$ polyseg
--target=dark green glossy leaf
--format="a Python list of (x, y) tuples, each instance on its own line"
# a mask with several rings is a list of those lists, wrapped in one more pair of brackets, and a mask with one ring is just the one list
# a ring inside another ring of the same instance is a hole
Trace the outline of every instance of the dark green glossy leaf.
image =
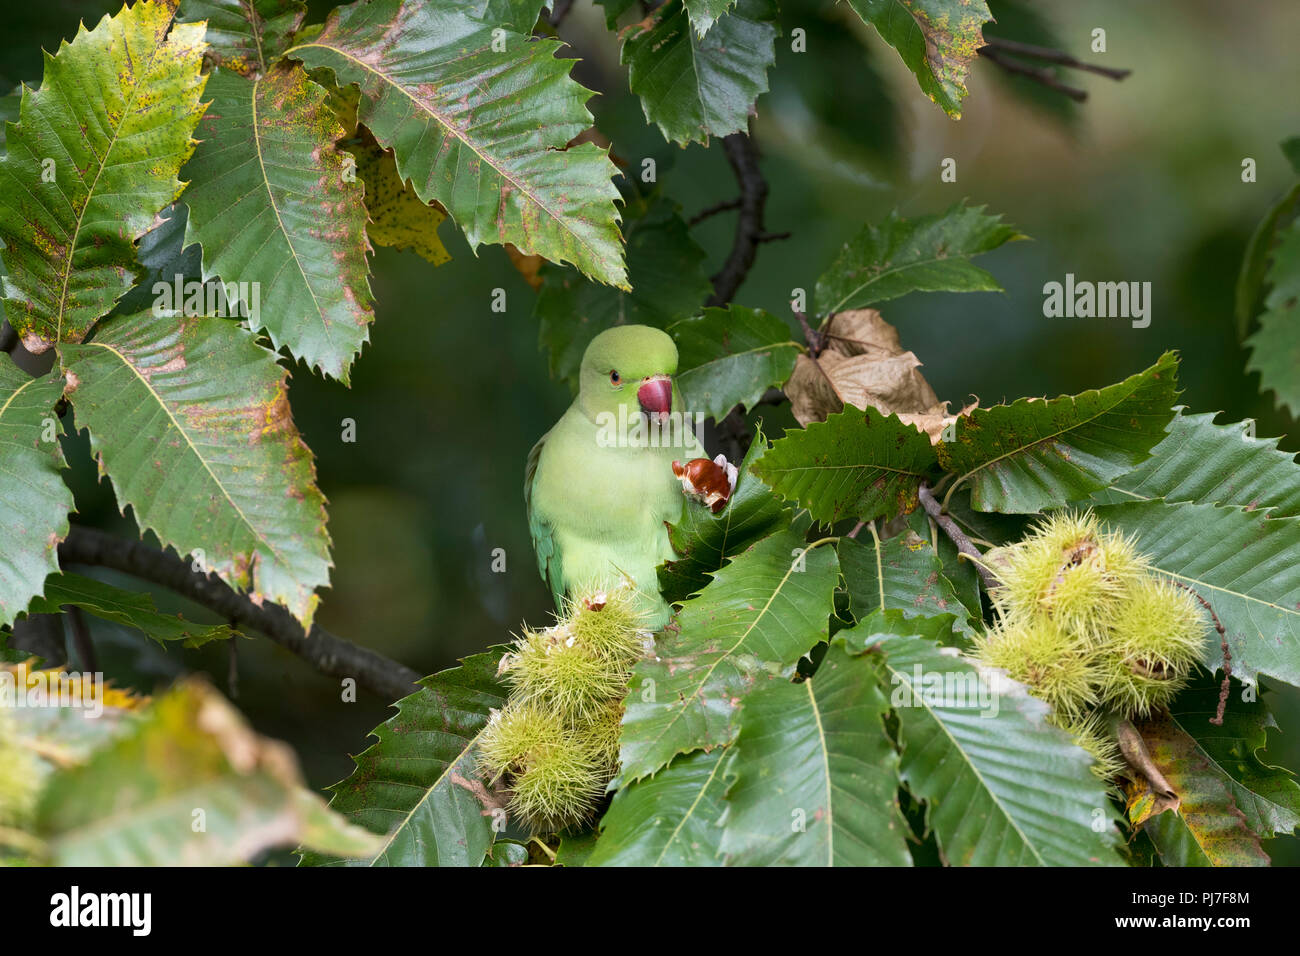
[(686, 410), (702, 413), (719, 421), (737, 405), (752, 408), (769, 388), (781, 386), (789, 379), (796, 357), (803, 349), (791, 339), (788, 325), (766, 311), (733, 305), (727, 308), (707, 308), (701, 315), (677, 322), (668, 329), (677, 344), (679, 355), (677, 380)]
[[(420, 680), (420, 690), (394, 704), (399, 712), (371, 733), (378, 741), (354, 758), (357, 766), (351, 777), (332, 786), (331, 808), (370, 831), (387, 835), (381, 850), (368, 861), (371, 865), (426, 866), (480, 866), (494, 839), (493, 820), (468, 786), (477, 779), (473, 748), (492, 710), (504, 706), (508, 690), (497, 679), (498, 663), (505, 647), (464, 659), (461, 665)], [(303, 865), (335, 864), (349, 861), (316, 854), (305, 854)]]
[(1153, 367), (1106, 388), (1050, 400), (1022, 399), (1010, 404), (975, 410), (957, 421), (955, 440), (940, 443), (936, 448), (942, 467), (958, 475), (957, 484), (971, 482), (973, 507), (983, 511), (1031, 513), (1079, 499), (1115, 481), (1148, 458), (1153, 447), (1165, 437), (1176, 395), (1177, 354), (1168, 351)]
[(803, 429), (787, 431), (754, 465), (752, 471), (781, 496), (808, 509), (815, 520), (827, 524), (850, 517), (865, 521), (909, 512), (917, 506), (917, 489), (936, 465), (935, 453), (926, 434), (900, 421), (896, 415), (883, 416), (872, 407), (864, 411), (848, 406), (844, 412), (828, 416), (824, 422), (813, 422)]
[(867, 866), (906, 866), (912, 863), (905, 838), (909, 832), (898, 806), (899, 757), (881, 722), (891, 707), (880, 687), (882, 663), (877, 655), (848, 656), (838, 638), (834, 640), (812, 677), (796, 684), (772, 683), (756, 690), (745, 699), (731, 767), (735, 780), (727, 790), (727, 810), (721, 848), (730, 865)]

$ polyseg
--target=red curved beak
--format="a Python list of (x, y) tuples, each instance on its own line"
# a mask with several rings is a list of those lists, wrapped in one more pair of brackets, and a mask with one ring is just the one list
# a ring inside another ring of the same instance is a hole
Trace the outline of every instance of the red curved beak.
[(637, 391), (637, 397), (641, 407), (646, 413), (667, 414), (671, 412), (672, 396), (672, 379), (666, 376), (660, 375), (645, 379)]

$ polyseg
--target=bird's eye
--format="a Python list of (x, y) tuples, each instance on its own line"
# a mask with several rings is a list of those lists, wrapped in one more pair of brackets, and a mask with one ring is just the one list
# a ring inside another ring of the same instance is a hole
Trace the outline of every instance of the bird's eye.
[(612, 385), (618, 385), (622, 382), (619, 374), (616, 370), (611, 370), (610, 375), (610, 379)]

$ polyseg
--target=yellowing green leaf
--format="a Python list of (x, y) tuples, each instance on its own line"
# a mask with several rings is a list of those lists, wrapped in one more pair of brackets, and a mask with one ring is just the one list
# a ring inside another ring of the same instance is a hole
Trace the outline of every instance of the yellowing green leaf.
[(201, 113), (203, 28), (201, 24), (172, 25), (173, 6), (166, 2), (140, 1), (88, 31), (83, 26), (74, 40), (45, 61), (46, 71), (41, 88), (25, 92), (18, 125), (8, 130), (6, 154), (0, 160), (0, 234), (9, 275), (3, 281), (6, 315), (30, 351), (41, 352), (60, 342), (78, 342), (133, 284), (136, 268), (134, 243), (151, 227), (157, 214), (181, 192), (177, 172), (194, 148), (191, 135)]

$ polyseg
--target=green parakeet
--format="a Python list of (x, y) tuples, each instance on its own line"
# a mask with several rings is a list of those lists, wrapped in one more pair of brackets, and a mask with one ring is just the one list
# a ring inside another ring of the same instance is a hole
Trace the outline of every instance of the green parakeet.
[(594, 337), (581, 362), (579, 395), (558, 422), (531, 450), (526, 471), (525, 504), (540, 571), (560, 608), (566, 596), (615, 585), (626, 577), (634, 583), (647, 614), (646, 627), (656, 631), (669, 622), (671, 609), (659, 594), (656, 567), (674, 555), (665, 523), (679, 523), (689, 502), (672, 465), (705, 455), (686, 415), (668, 415), (683, 411), (679, 392), (673, 382), (679, 356), (674, 342), (663, 330), (631, 324), (612, 328)]

